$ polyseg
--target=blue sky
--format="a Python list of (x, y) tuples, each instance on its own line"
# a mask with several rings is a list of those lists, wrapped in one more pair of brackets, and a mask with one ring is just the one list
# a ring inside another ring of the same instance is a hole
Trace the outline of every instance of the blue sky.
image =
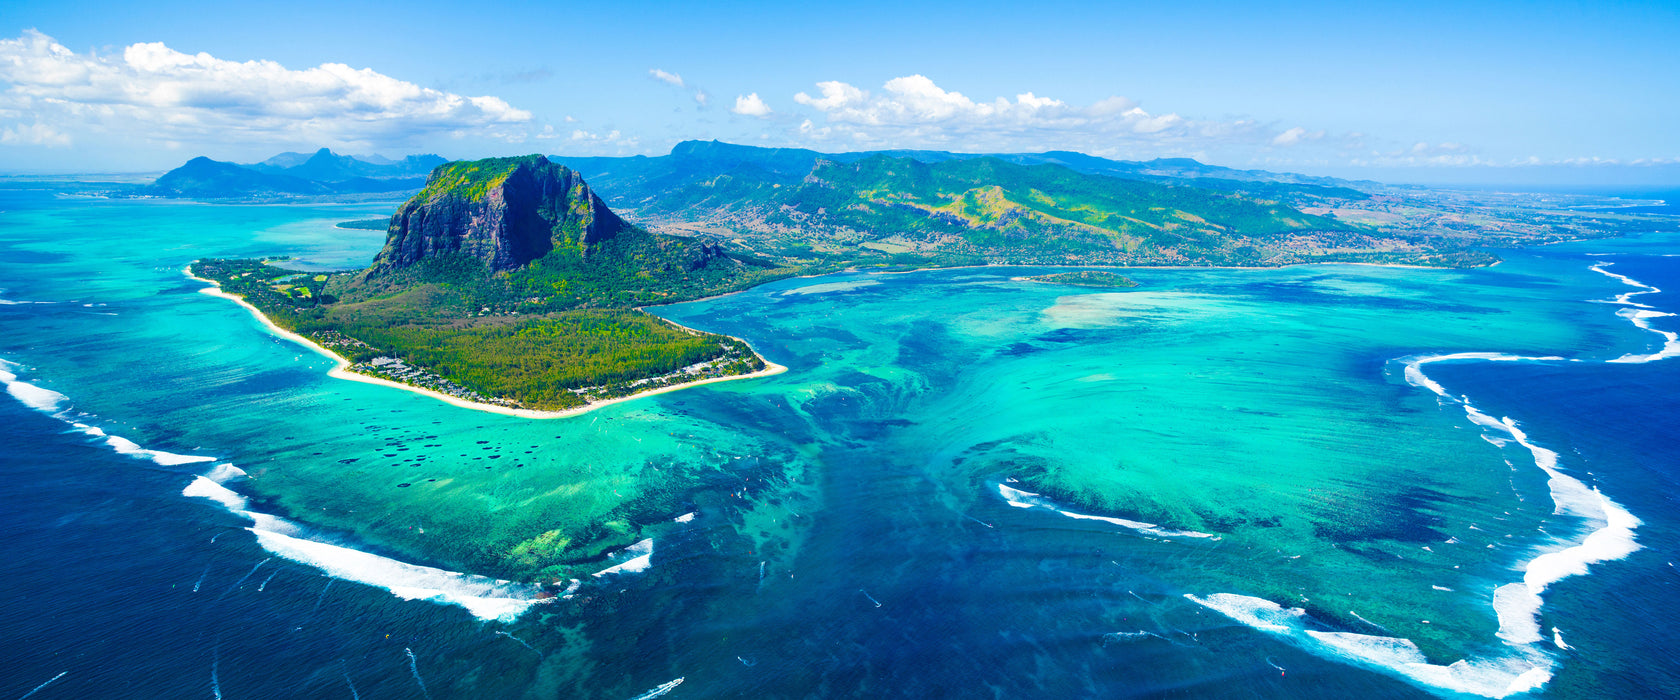
[(243, 3), (152, 2), (144, 4), (61, 0), (10, 7), (0, 18), (0, 171), (158, 170), (198, 155), (245, 162), (324, 145), (347, 153), (436, 153), (453, 158), (522, 153), (625, 155), (665, 153), (677, 141), (694, 138), (834, 151), (900, 148), (988, 151), (1076, 150), (1116, 158), (1190, 156), (1215, 164), (1416, 182), (1680, 183), (1680, 3), (1111, 3), (682, 3), (287, 3), (255, 8)]

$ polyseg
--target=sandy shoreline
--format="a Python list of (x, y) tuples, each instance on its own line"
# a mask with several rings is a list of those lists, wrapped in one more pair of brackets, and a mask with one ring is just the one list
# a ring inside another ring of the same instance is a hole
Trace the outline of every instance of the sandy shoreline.
[[(351, 371), (349, 360), (300, 335), (280, 327), (242, 297), (223, 291), (217, 282), (190, 274), (190, 267), (182, 269), (185, 276), (210, 285), (198, 292), (232, 301), (244, 308), (274, 335), (295, 342), (335, 362), (335, 367), (327, 373), (329, 377), (389, 387), (427, 396), (463, 408), (532, 419), (549, 419), (571, 417), (622, 402), (707, 384), (772, 376), (786, 372), (787, 368), (762, 357), (743, 339), (727, 336), (744, 343), (765, 365), (764, 369), (748, 374), (709, 378), (662, 387), (560, 411), (545, 411), (513, 408), (471, 401), (427, 389)], [(1454, 268), (1363, 262), (1309, 262), (1270, 267), (1211, 266), (1103, 266), (987, 265), (921, 268), (896, 271), (871, 271), (852, 269), (811, 275), (802, 275), (783, 279), (812, 279), (845, 272), (873, 274), (908, 274), (941, 270), (1013, 268), (1058, 268), (1112, 270), (1253, 270), (1278, 269), (1302, 265), (1352, 265), (1433, 270)], [(647, 308), (712, 300), (735, 295), (750, 290), (738, 290), (704, 298), (634, 307), (645, 314)], [(696, 334), (708, 333), (656, 316), (660, 320)], [(1011, 278), (1012, 280), (1031, 281), (1024, 278)]]
[[(766, 365), (764, 369), (749, 374), (710, 378), (642, 391), (626, 396), (559, 411), (543, 411), (513, 408), (470, 401), (427, 389), (350, 371), (351, 362), (336, 353), (300, 335), (278, 326), (257, 308), (242, 297), (223, 291), (218, 282), (193, 275), (188, 267), (182, 270), (186, 277), (212, 285), (197, 291), (204, 294), (229, 300), (244, 308), (274, 335), (299, 344), (335, 362), (335, 367), (327, 373), (330, 377), (394, 388), (427, 396), (463, 408), (532, 419), (550, 419), (576, 416), (607, 406), (639, 398), (707, 384), (769, 376), (785, 372), (788, 368), (759, 357)], [(692, 332), (701, 332), (673, 323)]]

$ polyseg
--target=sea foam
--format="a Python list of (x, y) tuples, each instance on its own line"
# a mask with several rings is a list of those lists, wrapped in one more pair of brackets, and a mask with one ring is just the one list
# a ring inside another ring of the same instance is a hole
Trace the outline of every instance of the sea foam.
[(21, 380), (12, 370), (17, 369), (19, 365), (0, 359), (0, 382), (4, 383), (9, 394), (29, 407), (46, 412), (53, 412), (69, 398), (58, 392), (43, 388)]
[(1186, 594), (1186, 598), (1247, 626), (1283, 637), (1316, 654), (1368, 666), (1381, 671), (1396, 674), (1420, 684), (1455, 692), (1500, 698), (1540, 688), (1551, 679), (1552, 659), (1523, 648), (1505, 657), (1462, 660), (1446, 665), (1430, 664), (1416, 645), (1408, 639), (1312, 629), (1310, 617), (1300, 608), (1287, 608), (1266, 599), (1227, 593), (1217, 593), (1203, 597)]
[[(1539, 362), (1562, 361), (1562, 357), (1532, 357), (1500, 353), (1470, 352), (1400, 358), (1406, 382), (1462, 406), (1469, 421), (1483, 430), (1483, 438), (1500, 449), (1515, 443), (1527, 451), (1535, 466), (1546, 474), (1555, 514), (1576, 519), (1591, 532), (1581, 539), (1553, 541), (1522, 565), (1523, 579), (1496, 587), (1491, 602), (1499, 623), (1497, 634), (1508, 650), (1504, 655), (1463, 660), (1447, 665), (1430, 665), (1411, 640), (1309, 629), (1306, 612), (1261, 599), (1233, 594), (1185, 597), (1249, 627), (1284, 636), (1313, 651), (1370, 665), (1426, 685), (1457, 692), (1498, 698), (1539, 689), (1549, 682), (1556, 660), (1544, 649), (1547, 641), (1558, 650), (1569, 649), (1556, 627), (1548, 641), (1538, 621), (1547, 588), (1565, 577), (1588, 574), (1591, 564), (1620, 559), (1641, 548), (1633, 536), (1641, 521), (1598, 490), (1560, 470), (1558, 453), (1533, 442), (1513, 418), (1496, 418), (1476, 408), (1466, 397), (1455, 397), (1425, 373), (1424, 366), (1436, 362), (1469, 361)], [(1632, 296), (1659, 292), (1657, 288), (1605, 269), (1610, 263), (1600, 263), (1590, 268), (1641, 290), (1618, 295), (1613, 303), (1634, 307), (1617, 312), (1636, 326), (1665, 337), (1663, 349), (1648, 355), (1630, 354), (1607, 362), (1642, 363), (1680, 356), (1680, 334), (1650, 327), (1650, 319), (1673, 316), (1631, 301)]]
[(182, 492), (184, 496), (213, 500), (230, 512), (252, 520), (251, 528), (260, 545), (273, 554), (320, 570), (333, 577), (385, 589), (395, 596), (407, 600), (423, 600), (458, 605), (480, 619), (510, 621), (538, 602), (536, 589), (532, 586), (407, 563), (318, 539), (303, 527), (279, 517), (249, 510), (249, 501), (220, 482), (241, 477), (245, 472), (229, 464), (220, 464), (206, 475), (196, 477)]
[[(334, 577), (385, 589), (401, 599), (419, 599), (458, 605), (480, 619), (510, 621), (538, 602), (537, 589), (533, 586), (416, 565), (331, 543), (302, 527), (277, 516), (251, 510), (247, 499), (224, 484), (247, 476), (244, 471), (225, 461), (192, 480), (182, 489), (182, 496), (209, 499), (234, 514), (250, 520), (258, 542), (271, 553), (321, 570)], [(145, 448), (131, 440), (109, 434), (101, 428), (69, 419), (58, 407), (68, 400), (65, 395), (21, 381), (15, 373), (19, 365), (0, 359), (0, 378), (11, 395), (32, 408), (50, 413), (90, 437), (103, 438), (104, 445), (121, 454), (150, 460), (165, 467), (217, 461), (214, 456), (184, 455)]]
[(1658, 334), (1665, 339), (1664, 345), (1657, 352), (1648, 354), (1628, 354), (1608, 361), (1614, 363), (1645, 363), (1680, 356), (1680, 333), (1653, 328), (1650, 324), (1650, 319), (1675, 316), (1675, 314), (1645, 309), (1623, 309), (1618, 315), (1628, 319), (1638, 328)]
[(1146, 534), (1163, 537), (1181, 537), (1219, 539), (1214, 535), (1195, 531), (1175, 530), (1163, 528), (1155, 524), (1113, 517), (1084, 514), (1064, 509), (1057, 503), (1038, 494), (1028, 492), (1000, 483), (996, 485), (1000, 495), (1011, 506), (1024, 509), (1039, 508), (1052, 510), (1068, 518), (1105, 522)]
[(1669, 317), (1675, 314), (1652, 310), (1648, 305), (1631, 301), (1632, 296), (1658, 293), (1663, 290), (1629, 277), (1604, 269), (1614, 263), (1605, 262), (1593, 265), (1590, 269), (1620, 281), (1639, 290), (1620, 294), (1610, 302), (1636, 308), (1623, 309), (1618, 315), (1628, 319), (1638, 328), (1658, 334), (1665, 339), (1664, 345), (1657, 352), (1648, 354), (1628, 354), (1610, 361), (1616, 363), (1645, 363), (1680, 356), (1680, 333), (1662, 330), (1651, 327), (1649, 320), (1653, 318)]
[(253, 527), (252, 531), (265, 549), (295, 562), (314, 567), (334, 577), (384, 589), (404, 600), (423, 600), (458, 605), (481, 620), (513, 621), (538, 601), (531, 586), (407, 563), (355, 549)]
[(118, 436), (106, 436), (106, 443), (118, 453), (138, 458), (145, 458), (163, 466), (176, 466), (180, 465), (215, 461), (215, 457), (192, 455), (183, 455), (143, 448), (132, 441)]
[(631, 545), (623, 550), (621, 554), (634, 555), (622, 563), (594, 573), (593, 577), (600, 577), (613, 574), (641, 572), (650, 567), (654, 543), (654, 539), (648, 538)]

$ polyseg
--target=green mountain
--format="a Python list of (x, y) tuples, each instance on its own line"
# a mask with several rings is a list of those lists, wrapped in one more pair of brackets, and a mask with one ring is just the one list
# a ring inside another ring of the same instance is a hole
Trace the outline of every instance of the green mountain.
[(386, 245), (350, 291), (404, 289), (431, 283), (448, 283), (465, 304), (530, 313), (586, 307), (621, 308), (710, 295), (760, 277), (765, 268), (728, 256), (721, 247), (701, 240), (653, 233), (629, 224), (612, 212), (576, 172), (535, 155), (449, 163), (435, 169), (423, 190), (399, 208), (391, 220)]
[(880, 155), (846, 163), (818, 159), (806, 175), (795, 182), (754, 167), (740, 167), (645, 200), (635, 214), (650, 221), (695, 219), (733, 230), (744, 241), (758, 241), (765, 252), (797, 255), (802, 249), (834, 253), (860, 248), (895, 253), (973, 257), (996, 263), (1102, 265), (1265, 265), (1300, 261), (1292, 242), (1303, 237), (1354, 244), (1368, 237), (1368, 229), (1305, 213), (1281, 203), (1244, 193), (1083, 174), (1059, 165), (1019, 165), (995, 158), (955, 159), (932, 163)]
[(328, 189), (322, 184), (291, 176), (259, 172), (233, 163), (215, 161), (205, 157), (197, 157), (159, 177), (153, 184), (153, 191), (164, 196), (203, 198), (241, 197), (262, 194), (297, 195), (311, 195), (328, 194)]
[[(618, 158), (550, 158), (585, 172), (609, 203), (636, 222), (657, 230), (727, 243), (747, 254), (820, 266), (872, 264), (929, 265), (1004, 263), (1064, 265), (1216, 265), (1263, 266), (1313, 262), (1375, 262), (1446, 266), (1483, 265), (1498, 258), (1471, 248), (1479, 238), (1462, 227), (1408, 226), (1409, 216), (1396, 217), (1393, 191), (1369, 183), (1209, 166), (1189, 159), (1118, 161), (1069, 152), (987, 155), (918, 151), (835, 154), (692, 141), (678, 144), (669, 156)], [(1438, 212), (1430, 221), (1451, 221), (1457, 213)]]
[(398, 161), (335, 154), (323, 147), (313, 154), (283, 153), (260, 163), (245, 167), (267, 173), (288, 175), (318, 182), (340, 182), (362, 178), (425, 177), (432, 169), (448, 161), (436, 155), (413, 155)]
[(423, 186), (425, 173), (445, 161), (437, 156), (410, 156), (404, 160), (380, 164), (334, 154), (324, 148), (315, 154), (301, 160), (302, 154), (284, 153), (257, 165), (243, 165), (198, 157), (160, 177), (141, 193), (158, 196), (208, 199), (230, 199), (312, 197), (339, 195), (408, 192)]
[(626, 223), (607, 208), (577, 173), (535, 155), (448, 163), (434, 169), (424, 189), (400, 207), (389, 223), (385, 246), (367, 269), (333, 274), (302, 273), (253, 260), (206, 260), (193, 264), (194, 273), (243, 296), (272, 320), (348, 358), (356, 371), (409, 383), (471, 400), (530, 409), (563, 409), (673, 383), (752, 372), (765, 365), (738, 339), (684, 330), (633, 308), (642, 304), (678, 301), (725, 292), (794, 273), (792, 269), (744, 262), (703, 241), (654, 233)]
[(1275, 194), (1296, 192), (1364, 198), (1363, 190), (1381, 188), (1379, 183), (1253, 170), (1239, 170), (1204, 164), (1187, 158), (1134, 161), (1115, 160), (1066, 151), (1040, 153), (983, 154), (912, 150), (897, 150), (844, 153), (823, 153), (807, 149), (754, 147), (713, 141), (687, 141), (677, 144), (668, 156), (578, 157), (550, 156), (554, 160), (585, 174), (615, 207), (635, 207), (642, 201), (678, 187), (714, 177), (736, 169), (761, 170), (777, 176), (802, 178), (821, 160), (849, 163), (880, 155), (929, 163), (990, 157), (1021, 165), (1056, 164), (1087, 174), (1225, 190), (1242, 190)]

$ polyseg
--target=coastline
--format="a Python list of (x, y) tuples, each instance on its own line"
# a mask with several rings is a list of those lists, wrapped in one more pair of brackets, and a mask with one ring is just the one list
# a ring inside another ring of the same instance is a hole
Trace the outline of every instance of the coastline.
[[(1347, 265), (1420, 270), (1454, 270), (1490, 268), (1505, 262), (1501, 260), (1488, 265), (1471, 268), (1462, 268), (1392, 263), (1331, 261), (1302, 262), (1267, 266), (1143, 265), (1138, 266), (997, 264), (944, 267), (931, 267), (897, 271), (874, 271), (852, 270), (875, 275), (901, 275), (940, 270), (1016, 268), (1087, 270), (1154, 270), (1177, 271), (1212, 270), (1277, 270), (1301, 266)], [(817, 277), (823, 275), (813, 275), (807, 277)]]
[[(240, 296), (223, 291), (218, 282), (191, 274), (190, 266), (181, 270), (186, 277), (211, 285), (198, 291), (204, 294), (229, 300), (244, 308), (272, 334), (299, 344), (333, 361), (336, 366), (327, 373), (329, 377), (394, 388), (430, 397), (461, 408), (538, 420), (573, 417), (604, 407), (635, 399), (708, 384), (772, 376), (786, 372), (788, 368), (767, 359), (742, 338), (726, 336), (744, 343), (765, 365), (764, 369), (746, 374), (703, 379), (652, 389), (559, 411), (519, 409), (471, 401), (423, 388), (351, 371), (349, 361), (336, 353), (274, 323), (256, 307)], [(863, 272), (874, 275), (899, 275), (941, 270), (1041, 267), (1066, 267), (1071, 269), (1126, 270), (1242, 270), (1279, 269), (1301, 265), (1353, 265), (1431, 270), (1457, 269), (1398, 264), (1354, 262), (1310, 262), (1268, 267), (1252, 266), (1096, 266), (984, 265), (921, 268), (897, 271), (866, 271), (853, 269), (792, 277), (786, 279), (812, 279), (842, 272)], [(633, 307), (644, 313), (650, 308), (718, 299), (749, 291), (737, 290), (703, 298)], [(696, 334), (707, 333), (650, 313), (662, 321)]]
[[(458, 407), (530, 419), (553, 419), (577, 416), (604, 407), (638, 398), (660, 394), (706, 384), (770, 376), (786, 372), (787, 368), (759, 356), (766, 368), (749, 374), (709, 378), (662, 387), (559, 411), (542, 411), (530, 409), (518, 409), (470, 401), (438, 392), (385, 379), (353, 372), (347, 359), (304, 337), (277, 325), (257, 308), (240, 296), (223, 291), (218, 282), (191, 274), (190, 266), (182, 271), (186, 277), (211, 285), (197, 291), (203, 294), (229, 300), (244, 308), (272, 334), (300, 345), (334, 361), (335, 367), (327, 373), (329, 377), (389, 387), (427, 396)], [(667, 322), (695, 333), (701, 332), (666, 320)]]

